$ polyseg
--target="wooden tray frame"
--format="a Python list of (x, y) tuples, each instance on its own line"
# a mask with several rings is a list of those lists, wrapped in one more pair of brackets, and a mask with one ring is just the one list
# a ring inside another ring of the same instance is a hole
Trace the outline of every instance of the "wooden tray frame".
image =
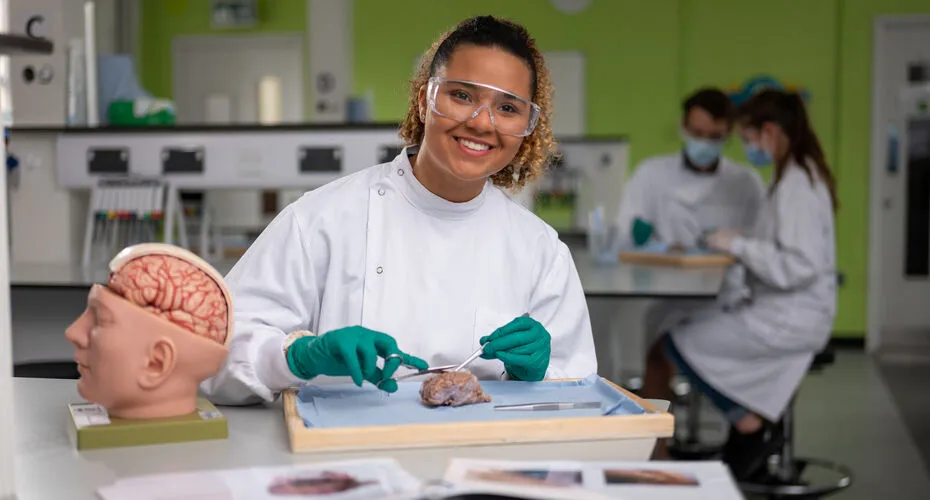
[(734, 262), (735, 258), (729, 255), (722, 254), (700, 255), (689, 255), (677, 254), (673, 252), (663, 253), (635, 251), (624, 251), (620, 253), (620, 260), (626, 262), (640, 264), (682, 268), (693, 268), (724, 267)]
[(608, 383), (642, 406), (648, 412), (644, 414), (603, 417), (559, 418), (489, 422), (428, 424), (309, 429), (305, 426), (297, 408), (297, 389), (286, 390), (283, 395), (284, 413), (291, 453), (374, 450), (530, 443), (666, 438), (672, 436), (674, 431), (674, 418), (672, 414), (660, 410), (645, 400), (604, 379)]

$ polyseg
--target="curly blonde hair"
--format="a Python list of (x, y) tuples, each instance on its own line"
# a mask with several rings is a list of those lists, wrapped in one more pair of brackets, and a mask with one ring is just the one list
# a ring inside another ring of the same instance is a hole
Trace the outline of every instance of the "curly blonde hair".
[(407, 146), (417, 145), (421, 143), (424, 137), (425, 125), (420, 113), (419, 95), (428, 83), (433, 71), (433, 61), (442, 43), (452, 34), (479, 19), (500, 23), (524, 37), (527, 51), (532, 58), (535, 68), (534, 92), (531, 100), (541, 108), (535, 129), (529, 136), (525, 137), (513, 161), (500, 171), (490, 177), (495, 185), (515, 192), (520, 190), (529, 182), (542, 175), (555, 153), (556, 144), (550, 127), (553, 93), (550, 77), (545, 61), (534, 40), (524, 28), (510, 21), (493, 19), (489, 16), (467, 20), (461, 23), (454, 29), (443, 33), (421, 57), (416, 74), (410, 82), (409, 107), (399, 133)]

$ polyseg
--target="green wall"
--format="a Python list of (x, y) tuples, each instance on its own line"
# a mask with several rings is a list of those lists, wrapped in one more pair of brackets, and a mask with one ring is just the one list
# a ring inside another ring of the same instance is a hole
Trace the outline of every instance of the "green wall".
[[(725, 88), (739, 86), (749, 75), (760, 74), (773, 75), (785, 82), (802, 86), (810, 92), (811, 98), (809, 105), (812, 120), (829, 158), (833, 158), (836, 144), (833, 124), (836, 111), (835, 92), (837, 77), (835, 70), (837, 33), (835, 6), (836, 0), (785, 0), (778, 2), (749, 2), (737, 0), (682, 1), (680, 85), (678, 89), (682, 95), (702, 85), (714, 85)], [(733, 138), (727, 152), (735, 158), (743, 159), (740, 141)], [(770, 27), (764, 32), (760, 31), (761, 26)]]
[(630, 1), (594, 1), (588, 9), (577, 15), (562, 15), (546, 0), (472, 0), (468, 2), (442, 2), (442, 9), (425, 0), (355, 0), (355, 88), (360, 94), (370, 89), (375, 93), (375, 118), (379, 120), (395, 120), (403, 117), (407, 107), (407, 85), (414, 61), (433, 42), (437, 35), (466, 17), (488, 13), (514, 18), (525, 25), (535, 36), (539, 46), (543, 51), (576, 50), (585, 52), (588, 71), (586, 76), (588, 132), (592, 134), (627, 134), (632, 140), (633, 158), (642, 158), (646, 152), (664, 151), (676, 147), (676, 120), (679, 97), (678, 65), (679, 42), (677, 24), (681, 2), (670, 0)]
[[(379, 121), (401, 120), (407, 107), (407, 84), (415, 61), (439, 33), (467, 16), (489, 13), (513, 18), (530, 28), (542, 50), (583, 50), (587, 60), (587, 126), (590, 134), (625, 134), (631, 139), (631, 162), (678, 149), (679, 102), (686, 93), (702, 85), (730, 86), (758, 73), (770, 73), (787, 82), (805, 87), (811, 94), (810, 109), (813, 121), (839, 182), (841, 209), (837, 216), (839, 265), (847, 280), (840, 292), (839, 314), (835, 327), (838, 336), (862, 337), (866, 324), (871, 63), (873, 18), (882, 14), (930, 13), (929, 0), (784, 0), (777, 2), (734, 0), (594, 0), (586, 11), (573, 15), (560, 14), (548, 0), (473, 0), (469, 2), (438, 2), (434, 0), (354, 0), (355, 92), (373, 91), (375, 101), (374, 116)], [(158, 95), (171, 95), (170, 40), (175, 35), (209, 33), (208, 0), (144, 0), (141, 52), (142, 82)], [(258, 32), (306, 31), (306, 0), (267, 0), (260, 3), (265, 18)], [(744, 159), (737, 140), (727, 149), (736, 159)]]

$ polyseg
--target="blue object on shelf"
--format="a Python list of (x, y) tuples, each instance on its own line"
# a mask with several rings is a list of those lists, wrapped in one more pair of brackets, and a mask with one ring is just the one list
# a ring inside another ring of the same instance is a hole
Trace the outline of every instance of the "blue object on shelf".
[(6, 166), (8, 172), (12, 171), (19, 166), (19, 158), (9, 152), (10, 131), (9, 127), (4, 130), (4, 136), (5, 148), (7, 152), (6, 161)]

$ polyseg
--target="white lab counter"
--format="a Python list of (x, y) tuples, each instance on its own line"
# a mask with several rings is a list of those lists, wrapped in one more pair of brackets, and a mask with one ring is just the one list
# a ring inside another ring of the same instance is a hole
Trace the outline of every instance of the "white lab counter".
[[(593, 297), (635, 298), (714, 298), (718, 292), (724, 279), (724, 270), (720, 268), (686, 269), (623, 263), (605, 265), (595, 263), (585, 251), (578, 249), (573, 252), (575, 262), (586, 296)], [(11, 286), (30, 287), (70, 287), (85, 288), (94, 283), (104, 283), (108, 277), (105, 266), (86, 268), (80, 265), (11, 262)], [(212, 263), (220, 273), (225, 275), (236, 262), (227, 260)]]
[(573, 256), (585, 294), (589, 297), (708, 299), (715, 298), (723, 284), (725, 268), (706, 268), (692, 269), (624, 263), (608, 264), (599, 264), (593, 261), (586, 252), (574, 251)]
[[(112, 483), (116, 478), (148, 474), (323, 462), (354, 459), (392, 457), (415, 476), (425, 480), (440, 479), (451, 457), (514, 460), (648, 460), (655, 443), (654, 438), (590, 442), (393, 450), (373, 452), (292, 454), (287, 447), (287, 437), (280, 403), (248, 407), (218, 407), (228, 419), (229, 437), (225, 440), (109, 449), (77, 452), (68, 437), (68, 403), (81, 401), (74, 380), (28, 379), (13, 379), (16, 427), (16, 484), (18, 500), (43, 500), (62, 497), (74, 500), (94, 499), (96, 488)], [(653, 402), (661, 409), (667, 409), (668, 402)]]
[[(573, 248), (573, 255), (587, 300), (599, 354), (598, 359), (601, 374), (613, 381), (623, 383), (641, 372), (647, 346), (643, 325), (644, 314), (650, 303), (656, 300), (714, 300), (725, 278), (722, 268), (686, 269), (623, 263), (604, 265), (595, 263), (583, 248)], [(10, 267), (14, 310), (14, 363), (20, 363), (71, 358), (72, 348), (60, 333), (82, 312), (87, 289), (94, 283), (105, 283), (109, 274), (103, 264), (88, 270), (79, 265), (45, 264), (12, 262)], [(225, 274), (232, 268), (234, 261), (212, 262), (220, 273)], [(50, 311), (47, 304), (55, 304)]]

